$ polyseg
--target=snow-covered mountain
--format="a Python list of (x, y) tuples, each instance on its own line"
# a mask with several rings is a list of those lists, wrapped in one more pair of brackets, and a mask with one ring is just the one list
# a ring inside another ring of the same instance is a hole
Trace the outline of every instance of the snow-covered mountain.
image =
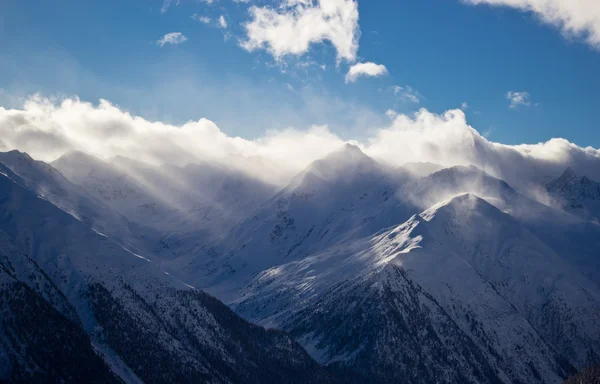
[(318, 365), (293, 341), (284, 333), (267, 331), (241, 319), (215, 299), (162, 272), (158, 264), (143, 256), (129, 251), (52, 204), (17, 181), (17, 176), (6, 170), (0, 177), (0, 292), (1, 302), (0, 343), (1, 379), (33, 381), (40, 375), (60, 381), (79, 381), (116, 382), (118, 377), (127, 382), (269, 382), (283, 380), (301, 382), (328, 382), (334, 378)]
[[(150, 223), (151, 226), (168, 225), (169, 221), (169, 216), (178, 211), (176, 207), (170, 205), (168, 201), (159, 195), (158, 191), (153, 193), (151, 189), (146, 187), (133, 177), (119, 169), (93, 156), (81, 152), (76, 151), (65, 154), (51, 164), (73, 183), (108, 206), (113, 210), (123, 215), (133, 222), (140, 224)], [(182, 224), (178, 220), (175, 225)]]
[(51, 163), (71, 181), (135, 224), (136, 232), (145, 239), (142, 246), (145, 251), (155, 253), (165, 258), (173, 258), (183, 254), (193, 253), (206, 241), (219, 237), (275, 193), (274, 187), (239, 171), (213, 164), (189, 164), (183, 167), (166, 164), (159, 167), (124, 157), (117, 157), (104, 161), (80, 152), (71, 152)]
[[(600, 360), (600, 225), (591, 216), (545, 204), (473, 166), (444, 167), (435, 164), (409, 163), (397, 169), (379, 163), (349, 144), (310, 165), (280, 190), (234, 167), (209, 163), (155, 166), (119, 156), (105, 161), (80, 153), (70, 153), (50, 165), (33, 161), (35, 172), (15, 161), (0, 161), (0, 271), (4, 297), (25, 297), (58, 319), (45, 328), (18, 335), (25, 344), (52, 333), (73, 340), (71, 349), (88, 355), (90, 368), (100, 370), (108, 382), (115, 375), (127, 382), (205, 381), (222, 382), (297, 382), (516, 383), (558, 383), (577, 370)], [(567, 174), (547, 185), (550, 195), (595, 202), (592, 181)], [(37, 364), (13, 347), (5, 347), (0, 362), (24, 362), (21, 378)], [(241, 319), (215, 299), (186, 284), (207, 290), (249, 321), (288, 332), (266, 331)], [(20, 320), (0, 329), (0, 345), (11, 346)], [(121, 219), (127, 229), (98, 230), (95, 222), (110, 221)], [(74, 325), (63, 334), (56, 334), (54, 326), (67, 321)], [(1, 308), (5, 318), (15, 311), (15, 300)], [(87, 210), (94, 213), (95, 220), (76, 220)], [(81, 371), (61, 373), (81, 378)]]
[(351, 369), (382, 382), (393, 380), (420, 383), (437, 379), (443, 382), (558, 382), (576, 367), (580, 368), (599, 357), (600, 331), (595, 324), (600, 318), (600, 290), (574, 268), (510, 216), (474, 195), (468, 194), (455, 197), (414, 216), (403, 224), (362, 241), (328, 250), (304, 259), (275, 266), (258, 275), (234, 304), (237, 311), (254, 320), (288, 330), (322, 363)]
[[(559, 382), (565, 375), (599, 358), (599, 336), (594, 326), (600, 311), (598, 286), (583, 275), (589, 262), (597, 266), (598, 228), (576, 217), (556, 210), (517, 193), (510, 185), (474, 167), (450, 167), (417, 179), (405, 176), (410, 173), (390, 170), (364, 155), (358, 148), (348, 146), (311, 165), (250, 218), (232, 230), (227, 240), (186, 264), (169, 265), (228, 302), (239, 313), (250, 320), (290, 331), (320, 363), (357, 370), (356, 374), (376, 375), (383, 382), (415, 374), (414, 382), (429, 382), (432, 377), (445, 377), (444, 382), (484, 382), (498, 378), (503, 382)], [(435, 355), (466, 364), (449, 367), (447, 360), (429, 360), (420, 377), (409, 362), (403, 369), (399, 361), (408, 362), (425, 353), (415, 346), (424, 343), (437, 351)], [(426, 252), (419, 275), (410, 275), (404, 255)], [(397, 344), (401, 333), (422, 334), (431, 320), (430, 329), (440, 329), (432, 340), (414, 339)], [(424, 309), (432, 318), (427, 322), (409, 326), (390, 319), (409, 319)], [(581, 243), (566, 248), (566, 239), (574, 238), (575, 231)], [(464, 346), (458, 352), (448, 349), (447, 344)], [(450, 342), (442, 329), (458, 338)], [(400, 297), (413, 299), (399, 305)], [(480, 374), (472, 376), (473, 363)], [(388, 358), (391, 350), (403, 351)]]
[(183, 271), (194, 283), (211, 288), (212, 292), (217, 293), (221, 282), (224, 290), (231, 291), (233, 283), (243, 285), (250, 277), (270, 267), (284, 262), (303, 258), (335, 244), (347, 242), (372, 234), (380, 229), (404, 220), (410, 215), (401, 208), (382, 210), (398, 189), (410, 176), (383, 166), (364, 154), (358, 147), (347, 145), (323, 159), (313, 163), (278, 193), (266, 202), (249, 217), (231, 230), (223, 240), (206, 249), (201, 257), (183, 258), (174, 262), (171, 266), (174, 270)]
[(502, 211), (511, 215), (564, 258), (568, 260), (600, 286), (600, 274), (598, 254), (600, 247), (600, 225), (583, 217), (558, 210), (530, 198), (519, 193), (505, 182), (490, 175), (473, 166), (455, 166), (438, 171), (427, 176), (405, 184), (397, 194), (400, 200), (412, 206), (415, 213), (460, 193), (472, 193), (482, 198)]
[(555, 205), (568, 212), (586, 218), (592, 218), (600, 222), (600, 183), (590, 179), (585, 176), (579, 177), (572, 168), (567, 168), (559, 177), (549, 182), (546, 186), (546, 188)]
[(14, 150), (9, 152), (0, 152), (0, 168), (5, 168), (4, 173), (11, 173), (14, 180), (18, 179), (21, 184), (34, 191), (40, 196), (76, 218), (88, 224), (96, 231), (107, 234), (119, 239), (125, 243), (131, 243), (135, 236), (131, 231), (130, 225), (126, 218), (112, 210), (100, 200), (96, 199), (83, 189), (72, 183), (59, 171), (46, 163), (32, 159), (28, 154)]

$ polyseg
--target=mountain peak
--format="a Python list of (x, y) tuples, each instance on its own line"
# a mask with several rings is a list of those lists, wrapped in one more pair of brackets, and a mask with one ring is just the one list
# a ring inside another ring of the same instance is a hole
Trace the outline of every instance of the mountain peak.
[(0, 157), (3, 159), (7, 159), (24, 161), (28, 163), (32, 163), (35, 161), (30, 155), (25, 152), (22, 152), (18, 150), (14, 149), (6, 152), (0, 153)]
[(361, 153), (363, 153), (361, 149), (356, 145), (350, 143), (346, 143), (343, 145), (343, 149), (346, 151), (351, 151)]
[(349, 167), (360, 165), (365, 165), (372, 166), (378, 163), (363, 152), (358, 146), (348, 143), (346, 143), (323, 158), (314, 162), (312, 168), (314, 168), (314, 166), (321, 167), (325, 166), (338, 168), (339, 167)]
[(57, 169), (71, 181), (77, 180), (83, 175), (92, 172), (110, 173), (111, 174), (118, 173), (113, 167), (104, 161), (94, 156), (87, 153), (75, 150), (66, 153), (51, 163), (50, 164)]
[(365, 154), (358, 146), (347, 143), (341, 147), (319, 160), (314, 161), (303, 174), (305, 175), (309, 174), (316, 175), (325, 180), (332, 180), (340, 178), (353, 178), (359, 175), (373, 172), (381, 166), (376, 161)]
[(573, 168), (567, 167), (559, 177), (551, 181), (547, 185), (547, 190), (552, 192), (563, 189), (568, 185), (573, 183), (578, 177), (576, 173)]
[(98, 164), (104, 162), (102, 160), (94, 156), (84, 152), (77, 150), (73, 150), (65, 153), (57, 159), (52, 162), (51, 164), (80, 163), (81, 162)]
[(345, 144), (336, 150), (327, 155), (323, 160), (347, 160), (355, 161), (364, 160), (373, 160), (368, 156), (357, 146), (349, 143), (345, 143)]
[(28, 153), (16, 150), (12, 150), (7, 152), (0, 152), (0, 161), (13, 172), (21, 177), (28, 178), (40, 176), (33, 176), (37, 172), (41, 172), (44, 174), (49, 174), (58, 173), (54, 168), (45, 162), (33, 159)]
[(569, 166), (570, 167), (567, 167), (563, 173), (560, 177), (560, 178), (565, 179), (573, 179), (577, 178), (577, 175), (574, 169)]
[(420, 217), (426, 221), (430, 222), (434, 219), (445, 221), (457, 218), (462, 218), (474, 215), (481, 217), (489, 218), (503, 216), (507, 216), (497, 208), (483, 199), (472, 193), (463, 193), (452, 197), (435, 205), (421, 213)]

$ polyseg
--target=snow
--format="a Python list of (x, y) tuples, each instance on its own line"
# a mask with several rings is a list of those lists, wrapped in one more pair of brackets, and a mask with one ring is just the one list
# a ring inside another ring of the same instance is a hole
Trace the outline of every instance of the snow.
[(129, 253), (137, 257), (146, 261), (151, 262), (151, 260), (147, 258), (133, 252), (124, 247), (120, 247)]
[[(104, 161), (78, 152), (53, 162), (60, 172), (19, 152), (0, 155), (7, 170), (0, 184), (3, 196), (16, 196), (3, 209), (0, 231), (13, 234), (25, 245), (33, 237), (40, 245), (34, 259), (69, 299), (89, 332), (97, 325), (80, 293), (89, 280), (101, 282), (125, 299), (124, 281), (144, 298), (167, 311), (171, 299), (162, 299), (163, 292), (202, 289), (218, 297), (242, 316), (261, 325), (288, 330), (318, 362), (353, 366), (370, 353), (387, 363), (385, 350), (390, 346), (406, 347), (398, 330), (405, 326), (415, 332), (436, 333), (425, 348), (439, 348), (457, 367), (446, 366), (439, 360), (430, 361), (432, 371), (451, 375), (452, 369), (482, 368), (467, 351), (474, 347), (504, 382), (533, 380), (532, 366), (545, 383), (561, 382), (557, 359), (564, 358), (577, 369), (587, 365), (589, 356), (600, 356), (600, 267), (599, 184), (570, 170), (544, 186), (552, 199), (539, 201), (521, 194), (518, 189), (472, 166), (443, 167), (438, 165), (411, 163), (394, 169), (369, 158), (356, 146), (348, 145), (313, 163), (278, 192), (263, 183), (225, 168), (202, 164), (156, 167), (123, 158)], [(390, 356), (411, 360), (412, 349), (390, 351)], [(116, 355), (114, 365), (130, 382), (129, 374)], [(429, 328), (409, 321), (426, 315)], [(131, 310), (143, 313), (130, 298)], [(352, 341), (348, 329), (361, 333)], [(465, 348), (451, 348), (452, 343), (464, 343)], [(85, 219), (76, 222), (66, 212)], [(35, 198), (43, 192), (48, 201)], [(376, 330), (370, 321), (381, 321)]]

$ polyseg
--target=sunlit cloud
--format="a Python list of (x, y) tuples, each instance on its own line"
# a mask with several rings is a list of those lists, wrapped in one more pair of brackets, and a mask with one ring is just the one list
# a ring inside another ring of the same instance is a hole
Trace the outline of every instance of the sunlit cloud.
[(562, 33), (568, 37), (572, 37), (581, 38), (593, 47), (600, 49), (600, 2), (596, 0), (462, 0), (466, 3), (475, 5), (484, 4), (495, 6), (509, 7), (532, 13), (544, 22), (560, 29)]
[(342, 138), (323, 125), (297, 129), (272, 130), (255, 139), (229, 136), (213, 122), (204, 118), (179, 125), (147, 120), (129, 113), (105, 100), (96, 105), (73, 98), (53, 101), (37, 96), (28, 99), (21, 109), (0, 109), (0, 134), (4, 149), (20, 149), (41, 160), (52, 161), (64, 153), (76, 149), (104, 158), (120, 155), (155, 164), (169, 163), (182, 164), (200, 161), (230, 162), (234, 159), (262, 159), (265, 163), (276, 164), (280, 171), (275, 182), (282, 182), (304, 168), (311, 162), (324, 156), (348, 141), (356, 143), (369, 155), (385, 163), (396, 166), (415, 161), (432, 162), (448, 166), (472, 164), (508, 181), (533, 180), (541, 174), (558, 174), (567, 166), (583, 170), (590, 177), (600, 178), (600, 151), (591, 147), (583, 148), (560, 138), (537, 144), (507, 145), (490, 141), (467, 123), (464, 111), (457, 109), (438, 114), (422, 109), (413, 115), (399, 114), (393, 111), (387, 113), (389, 123), (372, 132), (371, 136), (359, 140), (351, 137)]
[(265, 50), (278, 60), (288, 55), (301, 56), (308, 52), (312, 44), (324, 42), (330, 42), (336, 50), (338, 60), (355, 61), (359, 45), (358, 3), (354, 0), (319, 0), (315, 2), (303, 0), (287, 0), (278, 8), (253, 6), (249, 9), (250, 19), (244, 26), (246, 35), (240, 45), (248, 51)]
[(383, 65), (370, 62), (366, 62), (364, 63), (358, 63), (351, 66), (348, 71), (345, 78), (346, 83), (352, 83), (356, 81), (359, 77), (380, 77), (386, 75), (388, 72), (387, 68)]

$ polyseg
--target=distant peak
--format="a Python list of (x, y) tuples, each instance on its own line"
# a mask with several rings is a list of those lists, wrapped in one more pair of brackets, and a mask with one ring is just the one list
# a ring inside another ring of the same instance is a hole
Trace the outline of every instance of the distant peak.
[(347, 151), (354, 151), (359, 153), (363, 153), (361, 149), (357, 146), (353, 144), (349, 143), (345, 143), (343, 146), (343, 149)]
[(477, 167), (473, 165), (466, 165), (468, 166), (460, 165), (457, 165), (445, 168), (444, 168), (432, 174), (433, 177), (445, 175), (447, 176), (451, 176), (455, 177), (456, 176), (469, 174), (484, 175), (488, 175), (484, 171)]
[(553, 180), (547, 184), (547, 190), (551, 192), (556, 192), (554, 191), (560, 190), (570, 185), (577, 179), (577, 175), (573, 168), (569, 166), (563, 172), (559, 177)]
[(569, 166), (570, 167), (567, 167), (560, 177), (562, 179), (566, 179), (564, 180), (570, 179), (574, 179), (578, 176), (577, 175), (574, 169)]
[(370, 167), (375, 166), (377, 162), (364, 153), (358, 146), (347, 143), (330, 153), (325, 157), (312, 163), (312, 165), (308, 168), (311, 169), (334, 168), (348, 169), (348, 167)]
[(79, 150), (71, 150), (69, 151), (64, 153), (59, 159), (92, 159), (95, 157)]
[(23, 164), (23, 163), (31, 165), (35, 163), (35, 160), (28, 154), (15, 149), (7, 152), (0, 153), (0, 160), (6, 164), (4, 165), (14, 164), (15, 162)]
[(362, 175), (369, 174), (380, 174), (382, 171), (381, 165), (376, 161), (364, 153), (358, 146), (347, 143), (322, 158), (313, 162), (303, 171), (289, 184), (290, 188), (296, 188), (301, 184), (305, 182), (306, 177), (318, 176), (321, 179), (332, 181), (337, 180), (354, 180)]
[(32, 160), (31, 156), (25, 152), (22, 152), (16, 149), (14, 149), (4, 153), (6, 154), (6, 155), (11, 157), (20, 158), (30, 159)]
[(354, 160), (354, 161), (362, 159), (366, 159), (371, 160), (371, 158), (364, 153), (358, 146), (349, 143), (345, 143), (345, 144), (325, 157), (325, 159), (338, 160)]
[(50, 164), (57, 166), (68, 165), (66, 164), (73, 165), (79, 163), (92, 164), (97, 165), (104, 164), (104, 161), (94, 156), (84, 152), (77, 150), (72, 150), (65, 153), (57, 159)]

